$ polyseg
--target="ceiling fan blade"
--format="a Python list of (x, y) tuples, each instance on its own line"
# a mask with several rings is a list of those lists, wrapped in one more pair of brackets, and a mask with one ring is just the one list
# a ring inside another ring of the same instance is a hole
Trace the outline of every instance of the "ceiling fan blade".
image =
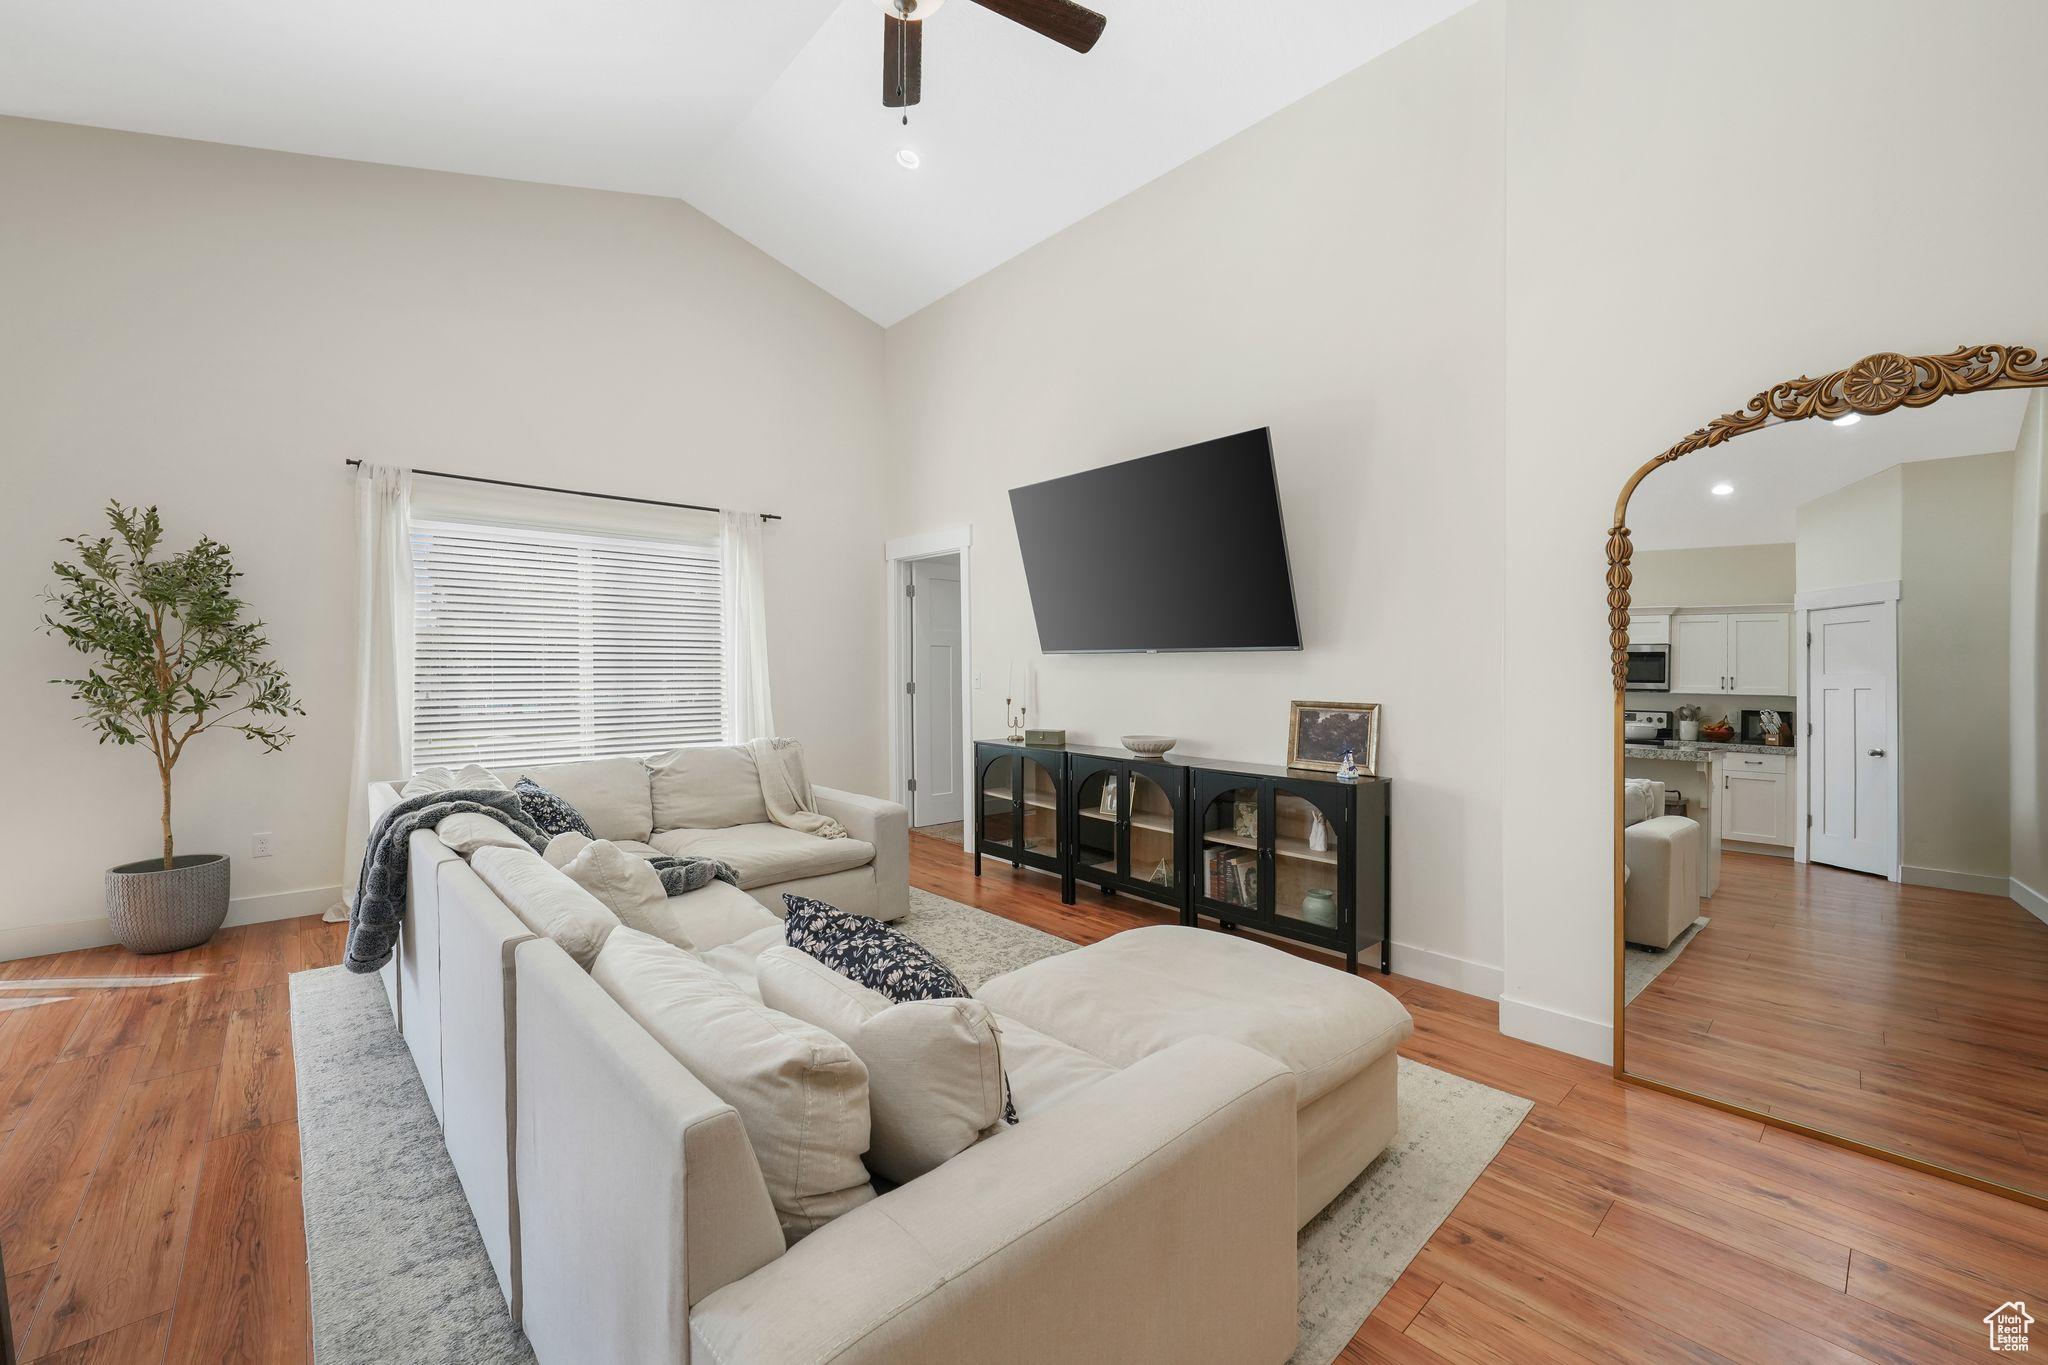
[(921, 21), (900, 19), (885, 13), (884, 108), (900, 108), (919, 103), (921, 95)]
[(1082, 53), (1089, 52), (1103, 33), (1106, 23), (1106, 17), (1069, 0), (974, 0), (978, 4), (1033, 31)]

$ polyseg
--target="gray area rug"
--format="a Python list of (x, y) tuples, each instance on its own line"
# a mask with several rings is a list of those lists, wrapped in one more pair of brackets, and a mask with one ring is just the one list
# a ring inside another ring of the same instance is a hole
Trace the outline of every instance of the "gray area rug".
[(1625, 1003), (1632, 1002), (1663, 972), (1668, 968), (1710, 922), (1710, 917), (1701, 916), (1688, 927), (1662, 953), (1633, 945), (1625, 945)]
[(534, 1356), (509, 1314), (410, 1054), (397, 1031), (381, 981), (334, 966), (290, 975), (290, 983), (315, 1365), (460, 1365), (533, 1362)]
[[(511, 1323), (415, 1071), (375, 978), (349, 976), (337, 966), (291, 977), (316, 1361), (321, 1365), (367, 1362), (526, 1362), (533, 1356)], [(1389, 1149), (1299, 1234), (1299, 1365), (1329, 1365), (1511, 1135), (1531, 1102), (1403, 1058), (1400, 1063), (1401, 1120)], [(913, 887), (910, 912), (897, 926), (928, 947), (972, 989), (992, 977), (1077, 945)]]

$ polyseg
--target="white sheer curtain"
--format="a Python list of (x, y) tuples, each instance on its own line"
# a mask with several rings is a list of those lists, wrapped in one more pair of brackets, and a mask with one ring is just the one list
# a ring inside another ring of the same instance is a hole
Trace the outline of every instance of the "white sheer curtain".
[(721, 512), (722, 582), (723, 729), (726, 743), (774, 736), (765, 617), (765, 552), (761, 518), (753, 512)]
[(355, 491), (356, 572), (356, 716), (342, 877), (344, 905), (329, 913), (329, 919), (345, 918), (345, 906), (352, 905), (370, 824), (365, 790), (372, 781), (405, 777), (411, 773), (414, 633), (414, 583), (410, 542), (412, 472), (366, 463), (358, 467)]

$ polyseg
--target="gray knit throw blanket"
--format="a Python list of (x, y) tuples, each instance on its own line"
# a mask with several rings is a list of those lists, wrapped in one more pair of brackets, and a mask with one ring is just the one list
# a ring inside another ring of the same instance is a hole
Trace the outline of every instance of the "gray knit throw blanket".
[(665, 855), (646, 859), (659, 875), (667, 896), (673, 897), (700, 889), (714, 881), (724, 881), (738, 888), (737, 872), (728, 864), (719, 860), (695, 856), (675, 857)]
[(503, 790), (475, 789), (431, 793), (400, 800), (380, 817), (368, 838), (343, 961), (350, 973), (367, 974), (380, 970), (391, 958), (407, 904), (410, 836), (415, 830), (436, 828), (442, 820), (455, 813), (477, 812), (497, 820), (539, 853), (544, 850), (549, 839), (528, 821), (516, 793)]

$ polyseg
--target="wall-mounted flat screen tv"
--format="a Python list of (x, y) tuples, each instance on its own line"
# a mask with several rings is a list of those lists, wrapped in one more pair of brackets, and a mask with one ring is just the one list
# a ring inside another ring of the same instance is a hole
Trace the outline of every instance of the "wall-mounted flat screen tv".
[(1301, 644), (1269, 431), (1260, 429), (1011, 490), (1010, 497), (1041, 646), (1046, 653), (1264, 650), (1299, 650)]

